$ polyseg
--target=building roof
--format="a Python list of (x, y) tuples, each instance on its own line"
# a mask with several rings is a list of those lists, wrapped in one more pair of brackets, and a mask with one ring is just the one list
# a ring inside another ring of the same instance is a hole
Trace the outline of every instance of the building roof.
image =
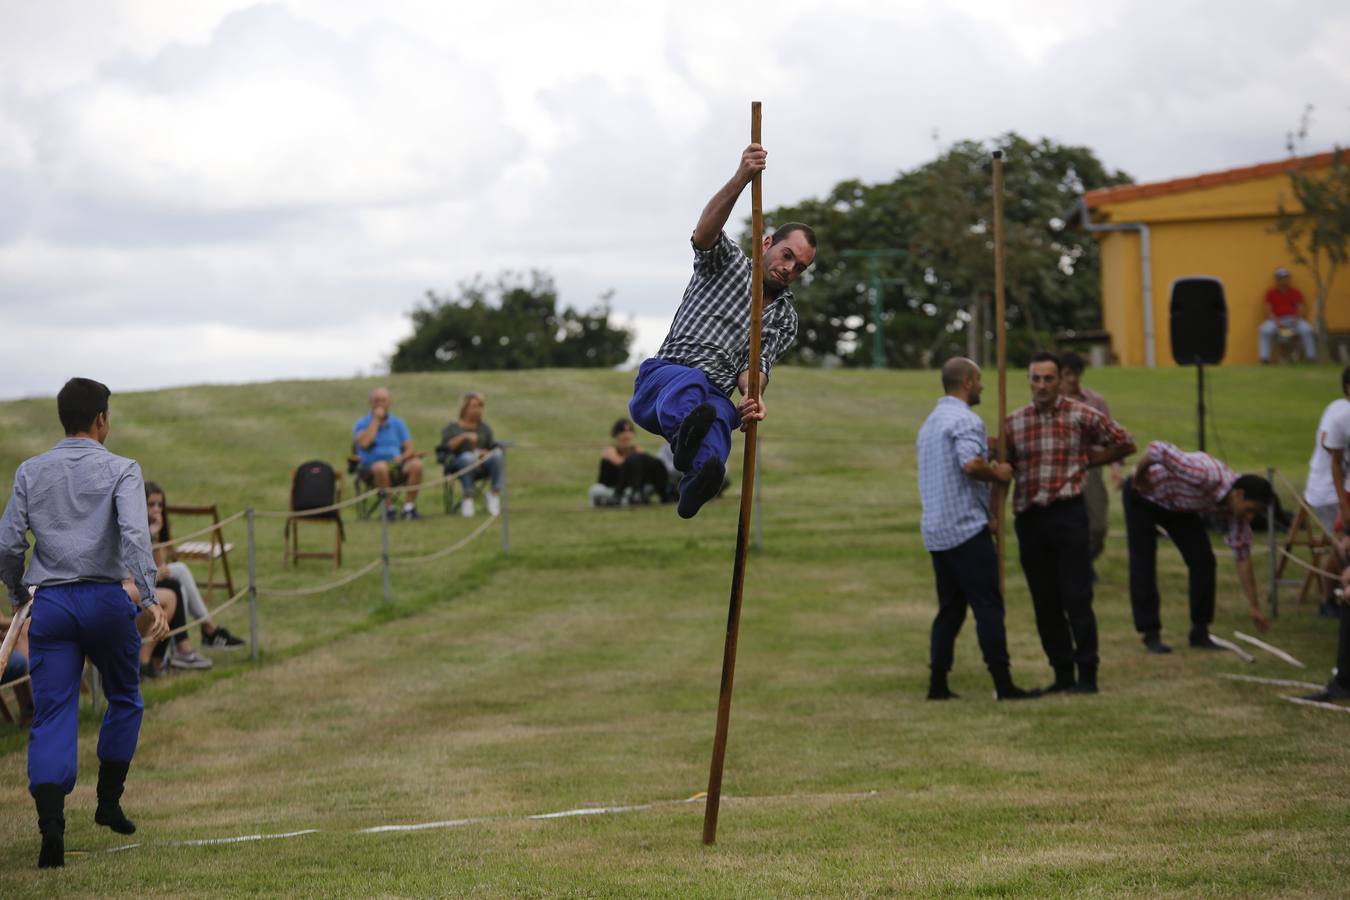
[(1082, 198), (1088, 208), (1097, 208), (1105, 205), (1165, 195), (1182, 193), (1193, 190), (1233, 184), (1284, 173), (1292, 168), (1318, 168), (1329, 165), (1338, 151), (1330, 151), (1324, 153), (1214, 172), (1160, 182), (1132, 185), (1124, 185), (1085, 192)]

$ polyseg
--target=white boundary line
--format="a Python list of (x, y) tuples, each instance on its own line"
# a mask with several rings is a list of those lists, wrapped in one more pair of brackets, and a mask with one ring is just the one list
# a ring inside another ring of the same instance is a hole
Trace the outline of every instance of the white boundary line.
[[(401, 833), (441, 828), (449, 828), (508, 821), (540, 821), (587, 816), (610, 815), (655, 809), (660, 807), (693, 804), (703, 802), (707, 796), (702, 792), (685, 799), (657, 801), (639, 804), (578, 808), (519, 816), (496, 816), (464, 818), (422, 823), (386, 825), (356, 829), (355, 834)], [(90, 852), (95, 853), (117, 853), (145, 847), (172, 847), (224, 845), (258, 841), (284, 839), (319, 833), (323, 829), (306, 829), (297, 831), (274, 834), (257, 834), (220, 838), (134, 843)], [(724, 796), (725, 801), (763, 801), (837, 799), (860, 799), (878, 796), (879, 791), (869, 790), (860, 792), (846, 793), (748, 796), (744, 797)]]
[(1230, 680), (1284, 687), (1292, 687), (1313, 690), (1320, 690), (1324, 686), (1307, 682), (1280, 679), (1266, 678), (1235, 674), (1220, 674), (1216, 677)]

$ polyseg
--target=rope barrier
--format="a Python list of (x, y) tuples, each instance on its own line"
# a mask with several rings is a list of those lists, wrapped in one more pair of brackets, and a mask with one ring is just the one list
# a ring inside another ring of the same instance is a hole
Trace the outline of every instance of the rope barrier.
[[(215, 607), (211, 612), (218, 614), (243, 599), (248, 593), (248, 588), (244, 588), (227, 600)], [(206, 622), (212, 617), (209, 613), (207, 616), (187, 622), (182, 626), (169, 632), (165, 639), (174, 637), (187, 631), (194, 626)]]
[[(390, 489), (377, 487), (346, 500), (323, 507), (299, 511), (279, 511), (255, 510), (254, 517), (263, 518), (281, 519), (304, 518), (322, 515), (343, 509), (357, 504)], [(462, 469), (420, 482), (416, 487), (418, 491), (442, 485), (451, 480), (459, 478), (485, 464), (487, 460), (501, 453), (499, 447)], [(414, 486), (404, 485), (399, 487), (407, 489)]]
[(293, 589), (272, 588), (261, 585), (257, 586), (258, 593), (284, 597), (298, 597), (319, 594), (349, 584), (380, 566), (382, 562), (382, 558), (376, 558), (360, 569), (342, 578), (327, 584), (307, 588)]
[(242, 510), (216, 523), (211, 524), (197, 531), (176, 537), (166, 541), (151, 544), (152, 551), (166, 548), (193, 538), (202, 536), (213, 532), (246, 516), (246, 510)]
[(416, 565), (437, 560), (445, 557), (464, 547), (479, 536), (498, 520), (499, 515), (492, 515), (466, 536), (453, 544), (427, 555), (408, 557), (391, 557), (390, 562), (399, 565)]
[(1337, 580), (1342, 579), (1342, 573), (1333, 572), (1319, 568), (1303, 560), (1286, 549), (1281, 548), (1277, 551), (1290, 561), (1312, 573)]

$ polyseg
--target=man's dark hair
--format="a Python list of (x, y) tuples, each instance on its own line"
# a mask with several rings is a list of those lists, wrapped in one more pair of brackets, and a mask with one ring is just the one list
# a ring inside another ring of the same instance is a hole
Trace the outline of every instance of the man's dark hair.
[(1064, 367), (1059, 356), (1047, 351), (1039, 351), (1031, 357), (1028, 367), (1036, 363), (1049, 361), (1055, 363), (1058, 371)]
[(1264, 505), (1268, 505), (1274, 496), (1271, 484), (1264, 477), (1253, 474), (1243, 474), (1233, 484), (1232, 489), (1242, 490), (1245, 499), (1256, 501)]
[(806, 224), (795, 222), (789, 222), (775, 229), (772, 236), (771, 245), (775, 245), (785, 239), (794, 232), (802, 232), (809, 245), (814, 249), (817, 245), (817, 240), (814, 230)]
[(632, 426), (630, 422), (627, 418), (622, 418), (615, 421), (611, 429), (611, 437), (616, 437), (620, 434), (629, 430)]
[(1348, 366), (1343, 370), (1341, 380), (1343, 392), (1350, 392), (1350, 366)]
[(58, 393), (57, 401), (59, 418), (68, 436), (88, 431), (97, 416), (108, 411), (108, 402), (111, 392), (107, 386), (91, 379), (77, 377), (69, 380)]
[(1068, 351), (1058, 356), (1058, 362), (1061, 370), (1075, 373), (1081, 375), (1086, 367), (1086, 363), (1082, 356), (1073, 351)]

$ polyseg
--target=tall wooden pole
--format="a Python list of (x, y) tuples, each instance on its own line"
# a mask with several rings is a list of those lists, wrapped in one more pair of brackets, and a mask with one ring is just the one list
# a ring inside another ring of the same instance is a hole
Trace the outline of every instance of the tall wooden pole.
[[(995, 264), (995, 330), (997, 342), (998, 389), (998, 437), (997, 460), (1004, 463), (1007, 459), (1007, 441), (1006, 430), (1007, 408), (1006, 366), (1005, 271), (1003, 209), (1003, 152), (997, 149), (993, 154), (993, 221)], [(995, 529), (998, 558), (998, 577), (1000, 596), (1005, 593), (1004, 561), (1005, 557), (1005, 536), (1004, 507), (1007, 490), (996, 490)]]
[[(735, 667), (742, 596), (753, 507), (756, 454), (757, 423), (751, 420), (745, 432), (738, 531), (727, 625), (718, 709), (704, 820), (703, 843), (708, 846), (715, 842)], [(763, 223), (761, 174), (756, 173), (752, 181), (752, 265), (751, 323), (749, 340), (748, 395), (757, 399), (760, 392), (761, 335), (763, 304), (763, 265), (762, 261)], [(755, 100), (751, 105), (751, 143), (761, 143), (761, 103)]]

